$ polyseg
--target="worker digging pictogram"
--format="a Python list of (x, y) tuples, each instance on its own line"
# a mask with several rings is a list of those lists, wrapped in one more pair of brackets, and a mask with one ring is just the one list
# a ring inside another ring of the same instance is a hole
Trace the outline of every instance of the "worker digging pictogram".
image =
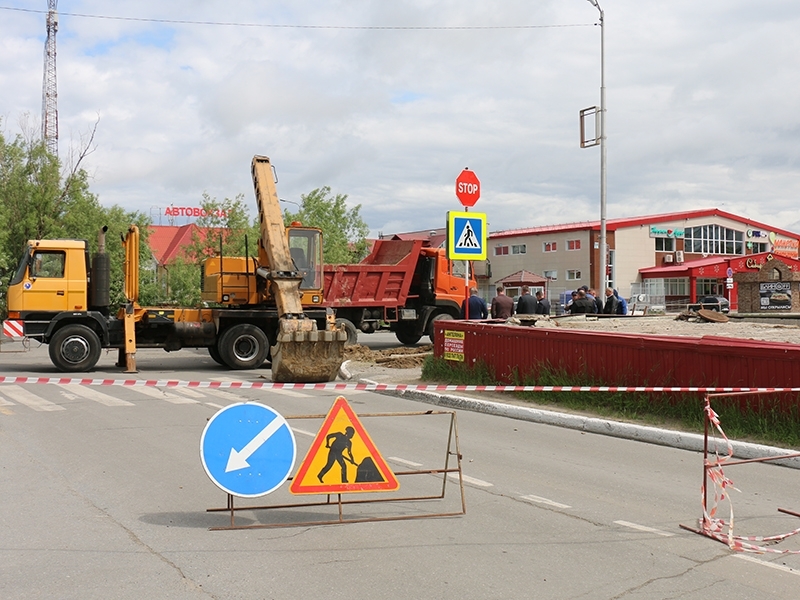
[(399, 487), (399, 483), (345, 397), (339, 396), (335, 401), (324, 421), (290, 486), (290, 491), (294, 494), (344, 493), (386, 491), (396, 491)]

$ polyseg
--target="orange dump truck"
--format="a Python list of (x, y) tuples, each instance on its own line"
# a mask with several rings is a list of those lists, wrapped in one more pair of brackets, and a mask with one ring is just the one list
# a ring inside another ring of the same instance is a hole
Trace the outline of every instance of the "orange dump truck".
[[(377, 240), (368, 256), (357, 264), (324, 265), (324, 305), (335, 309), (337, 321), (348, 333), (348, 344), (356, 343), (358, 332), (372, 333), (380, 329), (388, 329), (394, 332), (401, 343), (411, 345), (417, 343), (424, 334), (433, 338), (433, 321), (459, 318), (461, 304), (465, 296), (465, 261), (450, 261), (444, 248), (431, 248), (422, 240)], [(476, 285), (472, 276), (470, 286)]]

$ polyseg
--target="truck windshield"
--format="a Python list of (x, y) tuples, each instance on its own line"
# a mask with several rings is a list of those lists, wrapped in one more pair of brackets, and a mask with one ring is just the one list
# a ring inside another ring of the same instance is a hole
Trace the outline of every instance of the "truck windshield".
[(451, 264), (451, 274), (455, 277), (459, 277), (464, 278), (466, 275), (466, 268), (467, 262), (463, 260), (453, 260)]
[(31, 247), (27, 246), (20, 260), (19, 264), (11, 281), (9, 285), (16, 285), (22, 282), (24, 278), (27, 268), (31, 253)]
[(291, 228), (289, 232), (289, 243), (290, 253), (296, 269), (303, 274), (303, 279), (300, 285), (300, 289), (320, 289), (322, 279), (322, 243), (320, 230), (312, 229), (301, 229)]

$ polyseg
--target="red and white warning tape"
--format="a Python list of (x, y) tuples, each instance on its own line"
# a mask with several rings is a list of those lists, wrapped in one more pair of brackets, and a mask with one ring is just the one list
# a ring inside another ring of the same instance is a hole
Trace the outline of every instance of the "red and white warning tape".
[(105, 386), (144, 387), (176, 387), (226, 389), (272, 389), (336, 391), (353, 390), (382, 391), (472, 392), (617, 392), (728, 393), (751, 392), (765, 393), (791, 392), (800, 393), (800, 387), (701, 387), (659, 386), (526, 386), (504, 385), (443, 385), (439, 384), (427, 385), (376, 383), (276, 383), (264, 381), (192, 381), (170, 380), (118, 379), (19, 377), (10, 377), (0, 376), (0, 384), (15, 384), (20, 385), (37, 384)]
[[(735, 551), (762, 554), (800, 554), (800, 550), (779, 549), (768, 547), (764, 544), (775, 544), (800, 533), (800, 528), (781, 534), (766, 536), (742, 536), (734, 534), (734, 519), (733, 502), (727, 490), (739, 491), (725, 474), (723, 468), (727, 461), (733, 458), (733, 446), (722, 428), (718, 414), (711, 408), (710, 401), (706, 398), (705, 411), (709, 422), (722, 439), (727, 447), (727, 454), (722, 456), (716, 451), (713, 460), (705, 459), (706, 472), (712, 484), (714, 494), (712, 504), (707, 507), (705, 502), (706, 492), (705, 487), (701, 485), (701, 500), (703, 507), (703, 515), (700, 526), (704, 534), (725, 544)], [(728, 501), (729, 511), (728, 521), (717, 517), (717, 512), (723, 501)], [(720, 448), (715, 443), (714, 448)]]

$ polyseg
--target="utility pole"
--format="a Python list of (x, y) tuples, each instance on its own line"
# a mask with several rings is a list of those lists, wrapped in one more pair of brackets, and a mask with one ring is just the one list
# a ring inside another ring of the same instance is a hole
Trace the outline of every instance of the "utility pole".
[[(608, 284), (608, 264), (606, 199), (607, 192), (606, 169), (607, 160), (605, 119), (606, 114), (605, 64), (604, 31), (604, 12), (600, 6), (598, 0), (588, 0), (599, 12), (599, 24), (601, 31), (601, 54), (600, 107), (591, 107), (580, 112), (581, 124), (581, 147), (600, 146), (600, 253), (600, 269), (599, 292), (603, 294)], [(587, 139), (585, 128), (585, 118), (592, 115), (596, 116), (595, 139)]]
[(57, 0), (48, 0), (48, 9), (46, 25), (47, 33), (44, 52), (44, 67), (42, 101), (42, 138), (49, 153), (58, 157), (58, 122), (57, 99), (56, 60), (56, 34), (58, 27)]

